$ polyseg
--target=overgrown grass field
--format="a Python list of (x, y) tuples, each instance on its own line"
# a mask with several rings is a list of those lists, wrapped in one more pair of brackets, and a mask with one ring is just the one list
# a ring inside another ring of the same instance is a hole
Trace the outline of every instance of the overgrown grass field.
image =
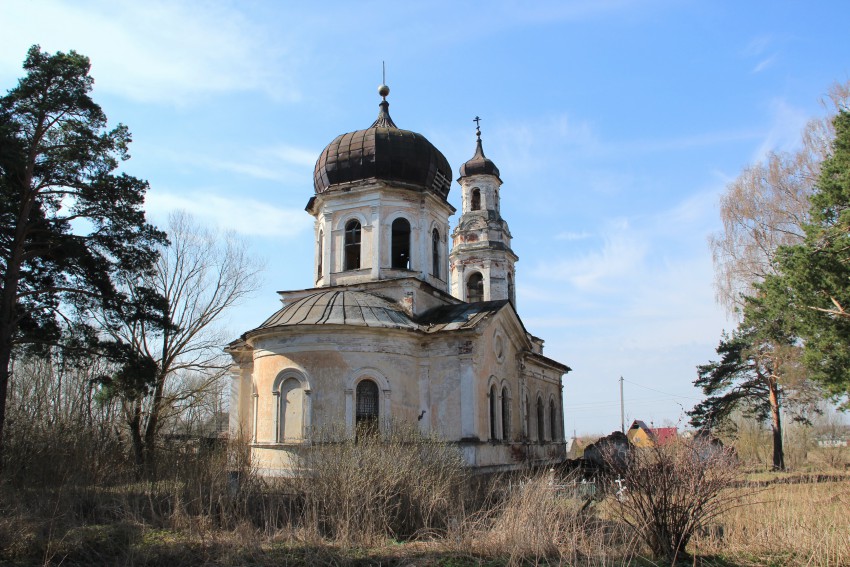
[[(449, 447), (433, 440), (414, 441), (403, 436), (391, 443), (329, 444), (311, 456), (320, 469), (311, 479), (269, 481), (252, 474), (241, 447), (204, 452), (183, 452), (154, 480), (133, 480), (128, 471), (98, 469), (98, 478), (71, 477), (62, 466), (64, 479), (6, 475), (0, 488), (0, 565), (130, 566), (339, 565), (499, 566), (504, 565), (668, 565), (652, 558), (640, 535), (618, 518), (616, 500), (610, 495), (593, 502), (554, 485), (568, 485), (572, 481), (545, 470), (532, 477), (472, 478)], [(754, 485), (741, 473), (741, 485), (730, 489), (742, 500), (695, 535), (687, 548), (689, 565), (744, 566), (850, 566), (850, 479), (836, 475), (832, 481), (788, 483), (789, 477), (760, 476), (761, 485)], [(42, 463), (32, 469), (48, 474)], [(782, 483), (762, 484), (778, 478)]]

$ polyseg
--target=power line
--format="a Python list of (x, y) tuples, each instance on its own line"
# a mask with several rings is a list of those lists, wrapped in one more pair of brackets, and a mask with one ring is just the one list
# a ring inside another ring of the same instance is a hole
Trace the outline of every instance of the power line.
[(665, 392), (639, 384), (629, 380), (623, 379), (627, 382), (633, 385), (658, 393), (674, 398), (678, 398), (689, 399), (693, 400), (702, 401), (702, 398), (697, 398), (689, 396), (680, 395), (672, 394)]

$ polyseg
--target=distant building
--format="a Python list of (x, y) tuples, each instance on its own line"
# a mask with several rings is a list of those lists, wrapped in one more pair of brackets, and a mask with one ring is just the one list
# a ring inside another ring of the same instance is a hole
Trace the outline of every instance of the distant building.
[(848, 440), (846, 436), (832, 435), (823, 435), (818, 437), (817, 438), (817, 443), (819, 447), (824, 448), (833, 448), (848, 447)]
[(636, 447), (652, 447), (666, 444), (678, 438), (678, 431), (676, 427), (672, 427), (652, 428), (648, 426), (642, 420), (635, 420), (627, 432), (627, 436), (632, 445)]

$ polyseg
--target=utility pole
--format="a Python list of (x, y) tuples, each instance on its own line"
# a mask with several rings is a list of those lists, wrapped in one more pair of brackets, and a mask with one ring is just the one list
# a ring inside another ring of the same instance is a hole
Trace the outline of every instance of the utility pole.
[(621, 416), (621, 431), (624, 435), (625, 433), (624, 401), (623, 388), (624, 379), (621, 375), (620, 380), (620, 394)]

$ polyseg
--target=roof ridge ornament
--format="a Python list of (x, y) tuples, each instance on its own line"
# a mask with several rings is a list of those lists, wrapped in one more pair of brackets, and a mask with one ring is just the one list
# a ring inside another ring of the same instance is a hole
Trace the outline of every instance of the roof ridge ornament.
[(398, 128), (390, 116), (388, 110), (389, 104), (386, 98), (390, 91), (389, 87), (384, 84), (379, 86), (378, 91), (379, 95), (383, 97), (383, 99), (379, 105), (380, 109), (378, 117), (371, 126), (371, 128), (379, 127), (380, 128)]

